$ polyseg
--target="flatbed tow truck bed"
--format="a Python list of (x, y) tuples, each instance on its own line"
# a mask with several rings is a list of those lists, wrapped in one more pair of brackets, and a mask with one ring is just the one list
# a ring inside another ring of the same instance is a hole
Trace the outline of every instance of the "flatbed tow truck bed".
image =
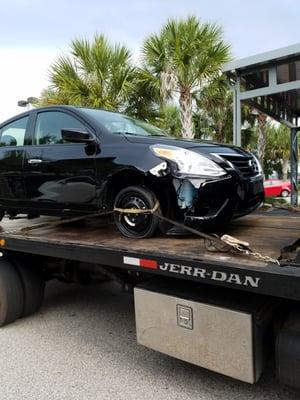
[[(87, 219), (74, 223), (67, 223), (57, 226), (50, 225), (58, 219), (44, 217), (30, 221), (26, 219), (4, 220), (1, 225), (0, 242), (3, 251), (18, 252), (90, 263), (139, 273), (143, 272), (226, 287), (294, 300), (300, 300), (300, 256), (299, 252), (300, 224), (300, 217), (298, 213), (286, 211), (277, 213), (272, 211), (253, 214), (235, 221), (229, 226), (226, 233), (250, 244), (250, 249), (278, 260), (282, 255), (283, 249), (290, 248), (292, 255), (290, 260), (284, 260), (284, 254), (281, 265), (260, 260), (248, 255), (231, 252), (207, 251), (203, 239), (194, 236), (177, 238), (165, 236), (136, 240), (124, 238), (112, 225), (107, 225), (101, 217)], [(27, 231), (26, 227), (35, 227)]]

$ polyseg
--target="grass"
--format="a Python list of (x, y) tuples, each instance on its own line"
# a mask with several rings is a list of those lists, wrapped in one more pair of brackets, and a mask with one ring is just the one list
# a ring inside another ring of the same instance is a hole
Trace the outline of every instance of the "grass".
[(286, 200), (284, 198), (272, 197), (266, 197), (265, 200), (265, 204), (271, 205), (274, 206), (279, 205), (288, 204)]

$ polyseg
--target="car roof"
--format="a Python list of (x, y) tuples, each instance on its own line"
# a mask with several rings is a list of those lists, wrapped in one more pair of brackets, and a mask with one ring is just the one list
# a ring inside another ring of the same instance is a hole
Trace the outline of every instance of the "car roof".
[[(28, 116), (37, 111), (41, 111), (62, 110), (66, 110), (78, 112), (80, 115), (88, 116), (83, 112), (85, 109), (89, 109), (93, 110), (93, 108), (76, 106), (66, 105), (48, 105), (50, 106), (45, 106), (32, 109), (19, 114), (16, 114), (8, 119), (5, 120), (0, 122), (0, 126), (8, 123), (16, 119), (22, 118), (23, 117)], [(113, 113), (118, 114), (118, 112), (101, 109), (98, 108), (96, 109), (105, 113)]]
[(36, 108), (17, 114), (16, 114), (9, 118), (0, 122), (0, 126), (9, 123), (9, 122), (23, 117), (28, 116), (35, 112), (37, 109), (42, 111), (45, 110), (58, 109), (69, 109), (73, 108), (72, 106), (62, 105), (57, 105), (59, 106), (54, 105), (53, 106), (49, 106)]

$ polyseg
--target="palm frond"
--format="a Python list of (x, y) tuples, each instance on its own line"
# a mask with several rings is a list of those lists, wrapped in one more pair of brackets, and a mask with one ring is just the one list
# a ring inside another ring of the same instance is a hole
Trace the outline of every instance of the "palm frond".
[(63, 93), (69, 104), (80, 105), (94, 107), (101, 107), (116, 110), (127, 100), (134, 77), (134, 68), (131, 62), (131, 51), (124, 46), (119, 44), (112, 45), (103, 35), (96, 34), (91, 42), (85, 39), (77, 39), (72, 41), (70, 54), (58, 57), (51, 67), (49, 72), (52, 90), (56, 93)]

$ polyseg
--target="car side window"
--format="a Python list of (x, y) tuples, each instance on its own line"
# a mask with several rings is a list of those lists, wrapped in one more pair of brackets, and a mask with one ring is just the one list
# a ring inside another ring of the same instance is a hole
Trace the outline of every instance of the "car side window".
[(58, 111), (48, 111), (44, 112), (38, 113), (36, 122), (35, 133), (35, 144), (41, 145), (46, 144), (60, 144), (65, 143), (62, 138), (61, 131), (63, 129), (82, 129), (86, 130), (86, 127), (82, 123), (72, 116), (66, 113)]
[(29, 117), (27, 116), (22, 118), (21, 118), (8, 124), (1, 129), (1, 133), (0, 144), (1, 147), (6, 146), (23, 146), (25, 137), (26, 129)]

